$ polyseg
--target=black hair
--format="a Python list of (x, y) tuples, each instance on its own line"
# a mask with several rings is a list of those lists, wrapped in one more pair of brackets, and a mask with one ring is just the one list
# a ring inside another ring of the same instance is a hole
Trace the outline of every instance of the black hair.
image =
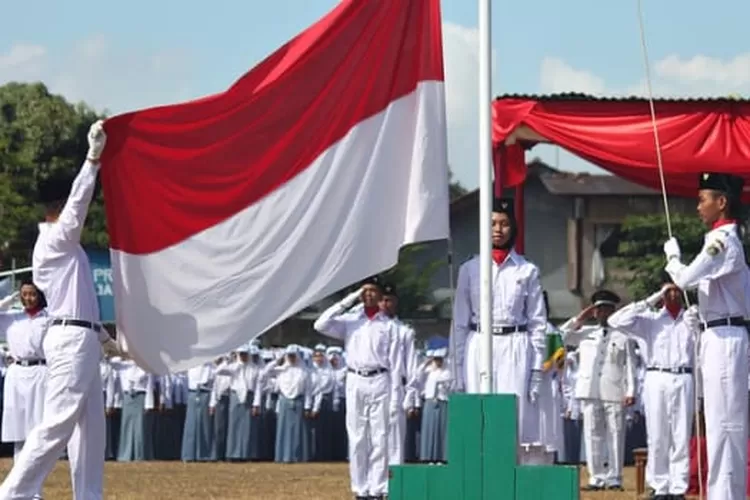
[(47, 308), (47, 303), (45, 294), (35, 285), (31, 279), (26, 279), (21, 281), (19, 288), (19, 290), (25, 286), (32, 286), (37, 292), (39, 299), (39, 308)]

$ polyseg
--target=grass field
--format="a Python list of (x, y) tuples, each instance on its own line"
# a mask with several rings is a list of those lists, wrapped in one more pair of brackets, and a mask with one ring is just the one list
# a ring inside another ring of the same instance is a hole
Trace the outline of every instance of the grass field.
[[(272, 500), (348, 500), (352, 498), (349, 489), (347, 464), (325, 464), (309, 463), (296, 465), (211, 463), (207, 464), (188, 464), (173, 462), (115, 463), (109, 461), (106, 465), (105, 488), (105, 498), (109, 500), (158, 500), (162, 499), (203, 500), (267, 499)], [(46, 500), (65, 500), (71, 497), (67, 462), (61, 460), (48, 480), (44, 492)], [(634, 468), (627, 468), (625, 479), (626, 493), (612, 493), (606, 492), (580, 495), (582, 500), (632, 500), (635, 496)], [(8, 458), (0, 460), (0, 473), (4, 476), (12, 464)], [(582, 482), (585, 480), (585, 470), (581, 469)]]

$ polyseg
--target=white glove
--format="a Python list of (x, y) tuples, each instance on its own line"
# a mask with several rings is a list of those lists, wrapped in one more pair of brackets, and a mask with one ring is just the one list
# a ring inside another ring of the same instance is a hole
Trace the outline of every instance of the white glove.
[(696, 333), (700, 331), (700, 319), (697, 305), (691, 305), (684, 314), (684, 318), (686, 323), (690, 330)]
[(668, 262), (674, 258), (679, 260), (681, 257), (681, 252), (679, 244), (676, 238), (672, 237), (664, 243), (664, 251)]
[(540, 392), (542, 380), (543, 375), (541, 371), (537, 370), (532, 370), (531, 375), (529, 386), (529, 392), (528, 394), (529, 400), (533, 405), (537, 402)]
[(362, 290), (361, 288), (351, 293), (340, 302), (341, 306), (346, 309), (352, 307), (361, 297)]
[(664, 294), (667, 289), (669, 285), (665, 285), (662, 289), (648, 297), (646, 300), (647, 304), (652, 307), (655, 307), (658, 302), (663, 298)]
[(338, 412), (340, 409), (340, 401), (339, 399), (335, 399), (332, 404), (332, 411), (334, 412)]
[(99, 120), (91, 125), (88, 135), (88, 140), (89, 148), (87, 156), (88, 160), (95, 162), (99, 160), (106, 144), (106, 133), (105, 133), (102, 120)]
[(0, 301), (0, 310), (4, 310), (9, 308), (16, 300), (20, 294), (20, 292), (16, 291), (1, 300)]

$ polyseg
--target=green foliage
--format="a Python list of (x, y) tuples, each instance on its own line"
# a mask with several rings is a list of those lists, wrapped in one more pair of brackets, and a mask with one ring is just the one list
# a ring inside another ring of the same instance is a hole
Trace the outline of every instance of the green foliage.
[(431, 282), (435, 274), (444, 265), (443, 261), (437, 260), (421, 265), (419, 259), (420, 254), (424, 255), (425, 244), (415, 244), (401, 249), (397, 266), (382, 274), (385, 281), (393, 283), (396, 287), (399, 298), (399, 316), (406, 318), (415, 318), (435, 315), (436, 311), (424, 307), (431, 305), (432, 298), (429, 294)]
[[(620, 231), (620, 239), (617, 258), (613, 262), (617, 268), (628, 271), (628, 276), (619, 280), (626, 283), (631, 297), (642, 298), (659, 289), (663, 283), (663, 271), (666, 263), (662, 244), (668, 239), (666, 219), (663, 215), (649, 215), (647, 216), (631, 216), (625, 219)], [(683, 263), (690, 262), (701, 250), (706, 229), (700, 220), (695, 215), (673, 214), (671, 218), (672, 230), (680, 245)]]
[[(5, 267), (10, 258), (15, 257), (20, 265), (28, 264), (37, 232), (37, 224), (42, 218), (42, 210), (36, 203), (36, 184), (39, 179), (60, 171), (74, 175), (80, 167), (87, 150), (86, 134), (91, 123), (100, 118), (95, 112), (83, 104), (73, 105), (60, 96), (50, 94), (42, 83), (30, 84), (11, 83), (0, 87), (0, 208), (2, 212), (0, 219), (0, 257)], [(108, 241), (102, 201), (100, 193), (92, 204), (87, 221), (87, 226), (82, 238), (83, 244), (106, 249)]]

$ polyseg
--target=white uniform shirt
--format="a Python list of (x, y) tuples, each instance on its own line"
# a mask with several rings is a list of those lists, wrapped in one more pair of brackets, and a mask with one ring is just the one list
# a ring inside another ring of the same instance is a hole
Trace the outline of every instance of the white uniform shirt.
[(269, 376), (270, 374), (275, 373), (275, 383), (280, 396), (292, 400), (302, 396), (304, 403), (304, 410), (308, 411), (312, 409), (313, 401), (313, 385), (310, 370), (305, 366), (300, 358), (295, 365), (291, 365), (285, 361), (281, 366), (275, 363), (271, 363), (264, 368), (263, 377)]
[(701, 318), (704, 322), (732, 317), (750, 317), (750, 271), (746, 263), (744, 250), (737, 234), (736, 224), (728, 224), (709, 231), (704, 238), (704, 246), (696, 258), (687, 267), (674, 258), (668, 263), (666, 270), (672, 277), (675, 284), (683, 290), (698, 288), (698, 305)]
[(451, 391), (452, 377), (451, 371), (444, 365), (439, 368), (430, 361), (420, 367), (422, 383), (422, 396), (427, 401), (432, 400), (447, 401)]
[(221, 398), (228, 396), (232, 382), (232, 376), (226, 374), (225, 369), (230, 364), (223, 360), (219, 365), (216, 365), (214, 372), (214, 379), (209, 402), (209, 406), (212, 408), (216, 406)]
[(156, 404), (154, 397), (155, 380), (155, 376), (145, 371), (132, 361), (127, 361), (127, 367), (121, 373), (121, 378), (124, 394), (138, 394), (145, 393), (144, 410), (151, 410), (155, 408)]
[(217, 376), (230, 376), (229, 390), (235, 393), (240, 403), (244, 404), (247, 399), (248, 392), (253, 392), (253, 396), (252, 407), (261, 407), (263, 388), (263, 380), (261, 374), (262, 368), (259, 366), (249, 361), (246, 363), (238, 360), (231, 363), (225, 364), (217, 368)]
[(323, 397), (330, 394), (332, 397), (336, 386), (335, 375), (327, 361), (324, 361), (321, 366), (313, 364), (311, 372), (313, 387), (313, 406), (312, 411), (316, 413), (320, 411)]
[(100, 318), (91, 268), (88, 258), (79, 242), (95, 187), (98, 166), (86, 160), (74, 181), (68, 199), (56, 223), (39, 223), (39, 235), (34, 247), (32, 261), (34, 283), (46, 296), (48, 314), (54, 318), (65, 318), (82, 320), (97, 323)]
[[(493, 326), (515, 326), (526, 325), (534, 348), (533, 369), (541, 371), (546, 352), (546, 338), (547, 320), (538, 267), (512, 250), (501, 266), (492, 261), (493, 311)], [(478, 255), (460, 266), (458, 275), (453, 308), (453, 350), (457, 376), (464, 373), (465, 350), (469, 333), (478, 328), (480, 320), (480, 263)]]
[(43, 348), (43, 341), (46, 334), (50, 319), (45, 309), (32, 316), (24, 311), (9, 311), (0, 313), (0, 332), (4, 332), (10, 356), (15, 360), (40, 360), (45, 358)]
[(372, 318), (368, 318), (364, 310), (355, 310), (344, 314), (342, 304), (338, 303), (326, 310), (314, 323), (315, 330), (322, 334), (344, 342), (347, 355), (346, 362), (348, 369), (356, 371), (370, 371), (380, 369), (388, 370), (390, 381), (390, 402), (391, 410), (397, 409), (401, 401), (399, 396), (402, 388), (403, 358), (401, 351), (401, 340), (398, 324), (381, 312), (376, 313)]
[(187, 372), (188, 384), (188, 391), (202, 391), (206, 392), (211, 391), (214, 383), (215, 365), (211, 362), (190, 368)]
[(106, 409), (111, 409), (115, 408), (116, 399), (120, 390), (119, 385), (120, 387), (119, 373), (108, 359), (103, 359), (100, 363), (100, 373), (104, 395)]
[(588, 399), (622, 403), (625, 397), (635, 398), (636, 393), (636, 362), (634, 350), (630, 338), (624, 333), (610, 327), (606, 329), (600, 326), (583, 326), (577, 330), (572, 329), (577, 319), (573, 317), (560, 327), (565, 345), (578, 345), (579, 366), (576, 378), (575, 397), (581, 399)]
[(684, 320), (684, 311), (680, 311), (677, 318), (673, 318), (666, 308), (656, 311), (652, 310), (644, 300), (627, 305), (611, 315), (608, 320), (610, 326), (643, 340), (647, 348), (644, 354), (646, 366), (665, 369), (688, 368), (692, 369), (694, 365), (695, 342), (694, 335)]

